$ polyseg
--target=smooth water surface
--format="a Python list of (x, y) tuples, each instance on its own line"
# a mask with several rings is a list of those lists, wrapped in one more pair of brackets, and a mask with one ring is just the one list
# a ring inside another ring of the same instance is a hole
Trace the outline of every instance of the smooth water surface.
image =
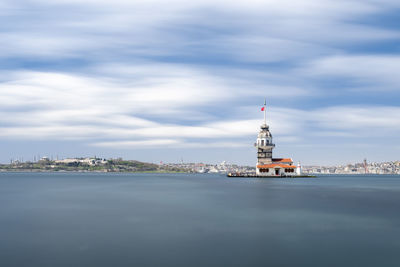
[(0, 173), (0, 266), (97, 266), (203, 266), (400, 266), (400, 176), (325, 176), (317, 178), (273, 179), (228, 178), (218, 175), (170, 174), (114, 174), (80, 173)]

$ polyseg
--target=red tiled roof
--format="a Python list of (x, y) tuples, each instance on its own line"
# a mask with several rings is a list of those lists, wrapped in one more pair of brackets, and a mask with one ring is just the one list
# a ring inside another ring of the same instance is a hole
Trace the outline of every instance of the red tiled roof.
[(274, 163), (272, 164), (258, 165), (257, 168), (272, 168), (276, 167), (287, 168), (296, 168), (296, 166), (283, 164), (278, 164), (280, 163), (274, 164)]
[(292, 159), (290, 158), (273, 158), (272, 161), (275, 162), (289, 163), (293, 163)]

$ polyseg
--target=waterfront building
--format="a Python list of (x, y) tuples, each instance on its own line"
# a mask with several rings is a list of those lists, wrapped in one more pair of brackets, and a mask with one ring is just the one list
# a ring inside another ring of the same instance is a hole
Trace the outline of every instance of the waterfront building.
[(266, 104), (264, 101), (264, 105), (261, 110), (264, 112), (264, 122), (261, 126), (261, 129), (259, 133), (256, 141), (255, 146), (257, 150), (257, 155), (256, 176), (291, 176), (300, 175), (301, 170), (297, 170), (297, 166), (293, 165), (293, 160), (290, 158), (273, 158), (272, 152), (275, 147), (273, 140), (272, 135), (266, 122)]

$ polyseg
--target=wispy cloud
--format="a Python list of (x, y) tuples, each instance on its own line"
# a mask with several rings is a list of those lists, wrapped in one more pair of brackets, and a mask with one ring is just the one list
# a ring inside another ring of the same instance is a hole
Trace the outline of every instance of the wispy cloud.
[(1, 33), (2, 47), (2, 57), (14, 57), (23, 56), (64, 58), (69, 57), (78, 57), (92, 60), (96, 58), (120, 60), (135, 57), (179, 56), (214, 55), (225, 56), (225, 58), (255, 62), (279, 61), (323, 54), (355, 42), (376, 41), (400, 38), (398, 31), (357, 23), (357, 20), (372, 14), (379, 14), (393, 7), (377, 1), (341, 1), (321, 0), (285, 1), (238, 1), (234, 3), (226, 1), (169, 1), (167, 6), (163, 1), (69, 1), (35, 1), (5, 2), (14, 7), (8, 9), (10, 15), (2, 18), (7, 28)]
[[(173, 65), (165, 72), (162, 65), (157, 68), (161, 73), (153, 79), (153, 72), (157, 67), (142, 68), (139, 74), (133, 69), (127, 69), (129, 74), (139, 76), (134, 81), (102, 79), (96, 79), (69, 74), (28, 72), (16, 73), (13, 80), (0, 86), (1, 112), (0, 121), (3, 125), (0, 134), (3, 138), (14, 139), (42, 140), (49, 139), (60, 140), (83, 139), (94, 145), (102, 147), (160, 146), (179, 147), (197, 146), (201, 143), (203, 147), (233, 146), (241, 146), (253, 138), (261, 121), (255, 118), (261, 114), (253, 107), (233, 106), (228, 103), (223, 105), (233, 113), (242, 113), (241, 118), (223, 116), (210, 118), (208, 109), (214, 110), (224, 101), (240, 103), (245, 97), (240, 88), (230, 88), (214, 77), (203, 73), (179, 68)], [(268, 110), (268, 120), (274, 133), (284, 142), (294, 142), (309, 136), (331, 136), (342, 137), (375, 135), (380, 136), (400, 130), (400, 109), (396, 107), (336, 106), (309, 110), (277, 107), (274, 103)], [(192, 109), (197, 110), (197, 119), (179, 118), (181, 116), (193, 116)], [(200, 81), (213, 81), (214, 85), (206, 84), (204, 90), (200, 85)], [(225, 142), (227, 138), (233, 138), (237, 142)], [(175, 73), (182, 75), (182, 79), (176, 78)], [(288, 98), (284, 93), (280, 98)]]
[(309, 75), (318, 75), (328, 77), (344, 77), (352, 79), (359, 87), (382, 91), (393, 90), (399, 90), (400, 78), (397, 72), (400, 67), (400, 57), (397, 55), (339, 55), (319, 59), (312, 63), (311, 63), (309, 68), (305, 70)]

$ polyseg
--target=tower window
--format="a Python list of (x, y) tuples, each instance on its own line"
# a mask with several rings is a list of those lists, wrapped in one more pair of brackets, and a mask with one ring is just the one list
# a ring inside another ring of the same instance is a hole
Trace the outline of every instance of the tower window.
[(261, 146), (264, 146), (264, 140), (261, 140)]

